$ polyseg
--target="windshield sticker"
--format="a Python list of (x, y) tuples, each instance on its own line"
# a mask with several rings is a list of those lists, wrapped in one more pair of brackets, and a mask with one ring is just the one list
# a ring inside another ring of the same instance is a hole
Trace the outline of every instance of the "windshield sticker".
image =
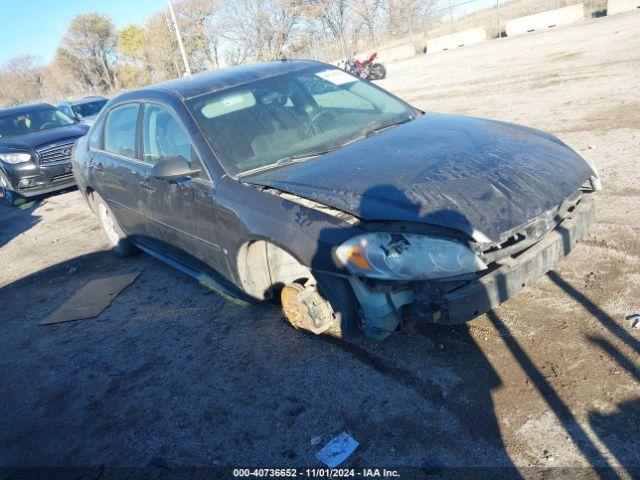
[(241, 110), (249, 108), (255, 105), (256, 101), (255, 97), (251, 91), (247, 90), (230, 94), (219, 98), (214, 99), (205, 105), (201, 110), (202, 114), (207, 118), (210, 119)]
[(357, 78), (353, 76), (348, 73), (338, 69), (329, 69), (314, 74), (319, 77), (336, 85), (341, 85), (356, 82)]

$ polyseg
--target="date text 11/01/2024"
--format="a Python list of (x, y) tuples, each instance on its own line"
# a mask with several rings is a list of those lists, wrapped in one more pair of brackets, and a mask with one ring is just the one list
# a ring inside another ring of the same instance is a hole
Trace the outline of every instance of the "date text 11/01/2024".
[(269, 478), (286, 477), (293, 478), (297, 477), (318, 478), (358, 478), (399, 478), (400, 474), (397, 470), (373, 468), (351, 469), (343, 469), (317, 468), (300, 470), (293, 468), (285, 468), (281, 469), (275, 468), (260, 468), (256, 469), (233, 469), (233, 476), (238, 478), (247, 477), (256, 477)]

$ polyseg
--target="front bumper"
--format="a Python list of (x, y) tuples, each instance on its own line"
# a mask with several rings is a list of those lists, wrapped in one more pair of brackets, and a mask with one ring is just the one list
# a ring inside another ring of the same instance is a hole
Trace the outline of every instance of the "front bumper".
[(494, 264), (488, 272), (476, 279), (464, 281), (424, 281), (396, 287), (380, 285), (370, 286), (355, 278), (350, 281), (362, 308), (363, 318), (363, 327), (366, 333), (375, 338), (385, 338), (399, 325), (403, 314), (433, 323), (448, 324), (463, 323), (491, 310), (555, 267), (585, 236), (593, 222), (594, 216), (593, 194), (584, 193), (580, 201), (558, 226), (529, 248)]
[(437, 299), (436, 304), (440, 311), (440, 316), (437, 322), (450, 324), (463, 323), (489, 311), (514, 295), (552, 269), (584, 238), (593, 222), (594, 216), (594, 203), (591, 194), (585, 194), (580, 202), (558, 227), (549, 233), (538, 242), (514, 258), (510, 257), (494, 270), (475, 281), (443, 294)]
[[(17, 164), (2, 164), (2, 169), (6, 178), (9, 182), (11, 189), (23, 196), (30, 197), (55, 191), (70, 187), (75, 185), (75, 180), (73, 176), (71, 163), (67, 162), (49, 166), (39, 165), (33, 161)], [(20, 181), (24, 179), (28, 179), (28, 185), (21, 185)]]

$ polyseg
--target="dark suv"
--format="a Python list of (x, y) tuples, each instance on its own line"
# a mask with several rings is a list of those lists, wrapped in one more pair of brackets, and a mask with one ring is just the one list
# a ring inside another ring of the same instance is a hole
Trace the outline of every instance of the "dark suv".
[(4, 200), (13, 206), (19, 203), (23, 198), (67, 188), (75, 184), (70, 160), (72, 147), (76, 140), (87, 133), (89, 126), (77, 122), (52, 105), (42, 103), (15, 107), (0, 110), (0, 191)]

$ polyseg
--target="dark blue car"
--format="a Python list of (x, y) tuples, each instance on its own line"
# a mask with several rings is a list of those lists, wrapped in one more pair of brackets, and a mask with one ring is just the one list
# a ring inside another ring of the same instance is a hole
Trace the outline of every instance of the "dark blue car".
[(118, 255), (127, 255), (139, 248), (179, 268), (228, 295), (264, 300), (279, 294), (286, 317), (296, 328), (350, 338), (362, 332), (380, 340), (398, 328), (407, 317), (443, 324), (465, 322), (493, 308), (554, 267), (586, 233), (593, 219), (593, 192), (600, 184), (596, 173), (579, 155), (550, 134), (521, 126), (482, 119), (422, 112), (374, 85), (325, 64), (306, 61), (284, 61), (241, 67), (170, 81), (119, 96), (108, 103), (87, 136), (79, 141), (74, 152), (75, 177)]

